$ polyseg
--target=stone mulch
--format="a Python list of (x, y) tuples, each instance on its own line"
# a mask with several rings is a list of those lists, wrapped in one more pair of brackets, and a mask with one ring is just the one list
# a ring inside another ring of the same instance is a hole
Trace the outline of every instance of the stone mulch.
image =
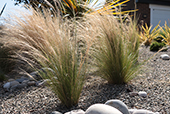
[[(144, 65), (139, 73), (136, 78), (127, 84), (123, 85), (110, 85), (104, 80), (97, 76), (93, 75), (89, 75), (86, 80), (83, 90), (80, 97), (78, 105), (70, 109), (65, 108), (60, 102), (56, 95), (46, 86), (36, 87), (38, 86), (32, 86), (20, 89), (10, 92), (6, 92), (2, 87), (2, 82), (0, 85), (0, 114), (5, 114), (9, 113), (14, 114), (14, 113), (19, 114), (48, 114), (54, 111), (58, 111), (64, 113), (76, 109), (81, 109), (85, 111), (90, 105), (97, 103), (104, 103), (110, 99), (118, 99), (122, 101), (130, 108), (145, 109), (150, 110), (154, 112), (160, 112), (160, 114), (169, 114), (170, 112), (170, 70), (169, 72), (170, 66), (170, 60), (162, 60), (159, 55), (166, 54), (170, 55), (170, 49), (165, 52), (160, 52)], [(157, 52), (150, 52), (149, 49), (150, 48), (142, 47), (140, 49), (140, 54), (139, 61), (146, 59), (154, 55)], [(130, 95), (130, 92), (138, 92), (140, 91), (144, 91), (147, 93), (147, 97), (142, 97), (137, 95), (133, 96)]]

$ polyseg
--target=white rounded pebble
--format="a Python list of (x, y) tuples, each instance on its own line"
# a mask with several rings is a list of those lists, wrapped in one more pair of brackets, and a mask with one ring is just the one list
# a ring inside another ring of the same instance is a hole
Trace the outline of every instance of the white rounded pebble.
[(85, 114), (85, 112), (83, 110), (79, 109), (77, 110), (73, 110), (69, 112), (63, 113), (66, 114)]
[(165, 54), (162, 54), (160, 57), (164, 60), (169, 60), (170, 59), (169, 55)]
[(103, 104), (93, 104), (95, 105), (91, 105), (86, 111), (85, 114), (122, 114), (119, 110), (111, 106)]
[(139, 90), (138, 95), (142, 97), (147, 97), (147, 93), (144, 91), (140, 91)]
[(61, 114), (63, 113), (56, 111), (51, 112), (53, 113), (49, 113), (52, 114)]
[(122, 101), (115, 99), (111, 99), (113, 100), (108, 100), (105, 104), (113, 107), (117, 109), (124, 114), (129, 114), (128, 108)]
[(135, 114), (156, 114), (154, 112), (147, 110), (141, 109), (137, 109), (139, 110), (136, 110), (132, 113)]
[(130, 114), (133, 114), (135, 110), (136, 111), (138, 109), (128, 109)]
[(159, 112), (155, 112), (155, 114), (161, 114)]

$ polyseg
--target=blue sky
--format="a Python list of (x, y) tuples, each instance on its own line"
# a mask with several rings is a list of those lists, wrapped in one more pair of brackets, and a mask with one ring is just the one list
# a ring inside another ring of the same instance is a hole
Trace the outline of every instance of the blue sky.
[[(6, 7), (0, 19), (0, 23), (4, 21), (1, 20), (6, 17), (9, 17), (11, 13), (12, 14), (17, 12), (15, 11), (16, 9), (19, 10), (25, 11), (24, 10), (26, 11), (27, 10), (20, 5), (21, 6), (15, 6), (14, 3), (15, 3), (14, 0), (0, 0), (0, 12), (3, 7), (5, 3), (7, 3)], [(102, 3), (104, 3), (105, 0), (98, 0)], [(18, 13), (17, 15), (19, 15)]]
[[(3, 14), (2, 15), (3, 17), (11, 13), (11, 12), (15, 13), (14, 10), (15, 9), (23, 10), (25, 9), (20, 6), (22, 5), (18, 6), (15, 6), (14, 3), (15, 3), (14, 0), (0, 0), (0, 12), (2, 8), (5, 3), (7, 3), (7, 5), (5, 9)], [(99, 0), (100, 2), (104, 2), (106, 0)]]
[(25, 9), (20, 6), (15, 6), (14, 3), (16, 3), (12, 0), (0, 0), (0, 12), (5, 3), (7, 3), (7, 5), (2, 15), (4, 17), (11, 13), (15, 13), (14, 10), (15, 9), (21, 9), (21, 10)]

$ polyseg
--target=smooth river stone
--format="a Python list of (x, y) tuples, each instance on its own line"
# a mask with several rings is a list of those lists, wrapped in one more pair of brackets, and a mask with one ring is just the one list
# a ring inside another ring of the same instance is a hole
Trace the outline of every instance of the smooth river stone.
[(95, 104), (93, 105), (92, 105), (86, 110), (85, 114), (124, 114), (122, 113), (117, 109), (111, 106), (103, 104)]
[(105, 104), (113, 107), (117, 109), (124, 114), (130, 114), (128, 110), (128, 107), (121, 101), (117, 99), (111, 99), (113, 100), (108, 100)]

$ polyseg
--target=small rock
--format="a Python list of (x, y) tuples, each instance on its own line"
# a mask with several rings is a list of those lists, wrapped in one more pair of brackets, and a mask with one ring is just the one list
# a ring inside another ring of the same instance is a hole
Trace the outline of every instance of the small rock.
[(23, 76), (22, 75), (21, 79), (29, 79), (27, 77)]
[(41, 68), (43, 69), (39, 69), (46, 73), (47, 71), (47, 70), (52, 72), (55, 73), (53, 72), (55, 71), (50, 68)]
[(131, 92), (129, 93), (130, 97), (133, 97), (138, 95), (138, 92)]
[(28, 84), (28, 86), (33, 86), (37, 83), (34, 81), (30, 81), (26, 84)]
[(79, 109), (77, 110), (73, 110), (69, 112), (63, 113), (66, 114), (85, 114), (85, 112), (83, 110)]
[(169, 60), (170, 59), (169, 55), (165, 54), (162, 54), (160, 57), (164, 60)]
[(49, 113), (52, 114), (61, 114), (63, 113), (56, 111), (51, 112), (53, 113)]
[(130, 114), (133, 114), (135, 110), (136, 111), (138, 109), (128, 109)]
[(23, 83), (18, 85), (17, 86), (16, 88), (20, 89), (28, 86), (26, 85), (28, 84)]
[(139, 110), (136, 110), (132, 113), (135, 114), (156, 114), (154, 112), (147, 110), (141, 109), (137, 109)]
[(10, 83), (10, 87), (21, 84), (17, 81), (11, 81)]
[(14, 91), (14, 90), (23, 88), (27, 86), (27, 84), (17, 84), (19, 85), (15, 85), (10, 88), (10, 92)]
[(103, 104), (93, 104), (95, 105), (91, 105), (86, 111), (85, 114), (122, 114), (119, 110), (111, 106)]
[(29, 80), (25, 80), (21, 83), (25, 84), (28, 84)]
[(35, 76), (29, 76), (28, 80), (33, 81), (35, 81), (35, 79), (36, 81)]
[(25, 80), (29, 80), (26, 78), (19, 78), (21, 79), (16, 79), (16, 82), (17, 80), (20, 84), (21, 83)]
[(7, 80), (9, 81), (7, 82), (10, 82), (16, 80), (11, 78)]
[(138, 95), (142, 97), (147, 97), (147, 93), (144, 91), (139, 91)]
[(38, 75), (39, 72), (37, 71), (32, 72), (30, 73), (31, 77), (33, 75)]
[(33, 71), (35, 72), (30, 73), (29, 78), (29, 80), (36, 80), (40, 78), (39, 73), (38, 71)]
[(5, 89), (9, 90), (10, 86), (10, 82), (8, 82), (4, 84), (3, 87)]
[(109, 100), (104, 104), (109, 105), (117, 109), (124, 114), (129, 114), (128, 108), (122, 101), (115, 99), (111, 100)]
[(38, 87), (46, 85), (48, 81), (51, 81), (48, 79), (44, 79), (46, 80), (36, 82), (36, 86), (38, 86)]
[(32, 79), (37, 80), (42, 79), (42, 77), (40, 75), (41, 72), (39, 71), (35, 71), (31, 73), (30, 74), (30, 78), (34, 78)]

